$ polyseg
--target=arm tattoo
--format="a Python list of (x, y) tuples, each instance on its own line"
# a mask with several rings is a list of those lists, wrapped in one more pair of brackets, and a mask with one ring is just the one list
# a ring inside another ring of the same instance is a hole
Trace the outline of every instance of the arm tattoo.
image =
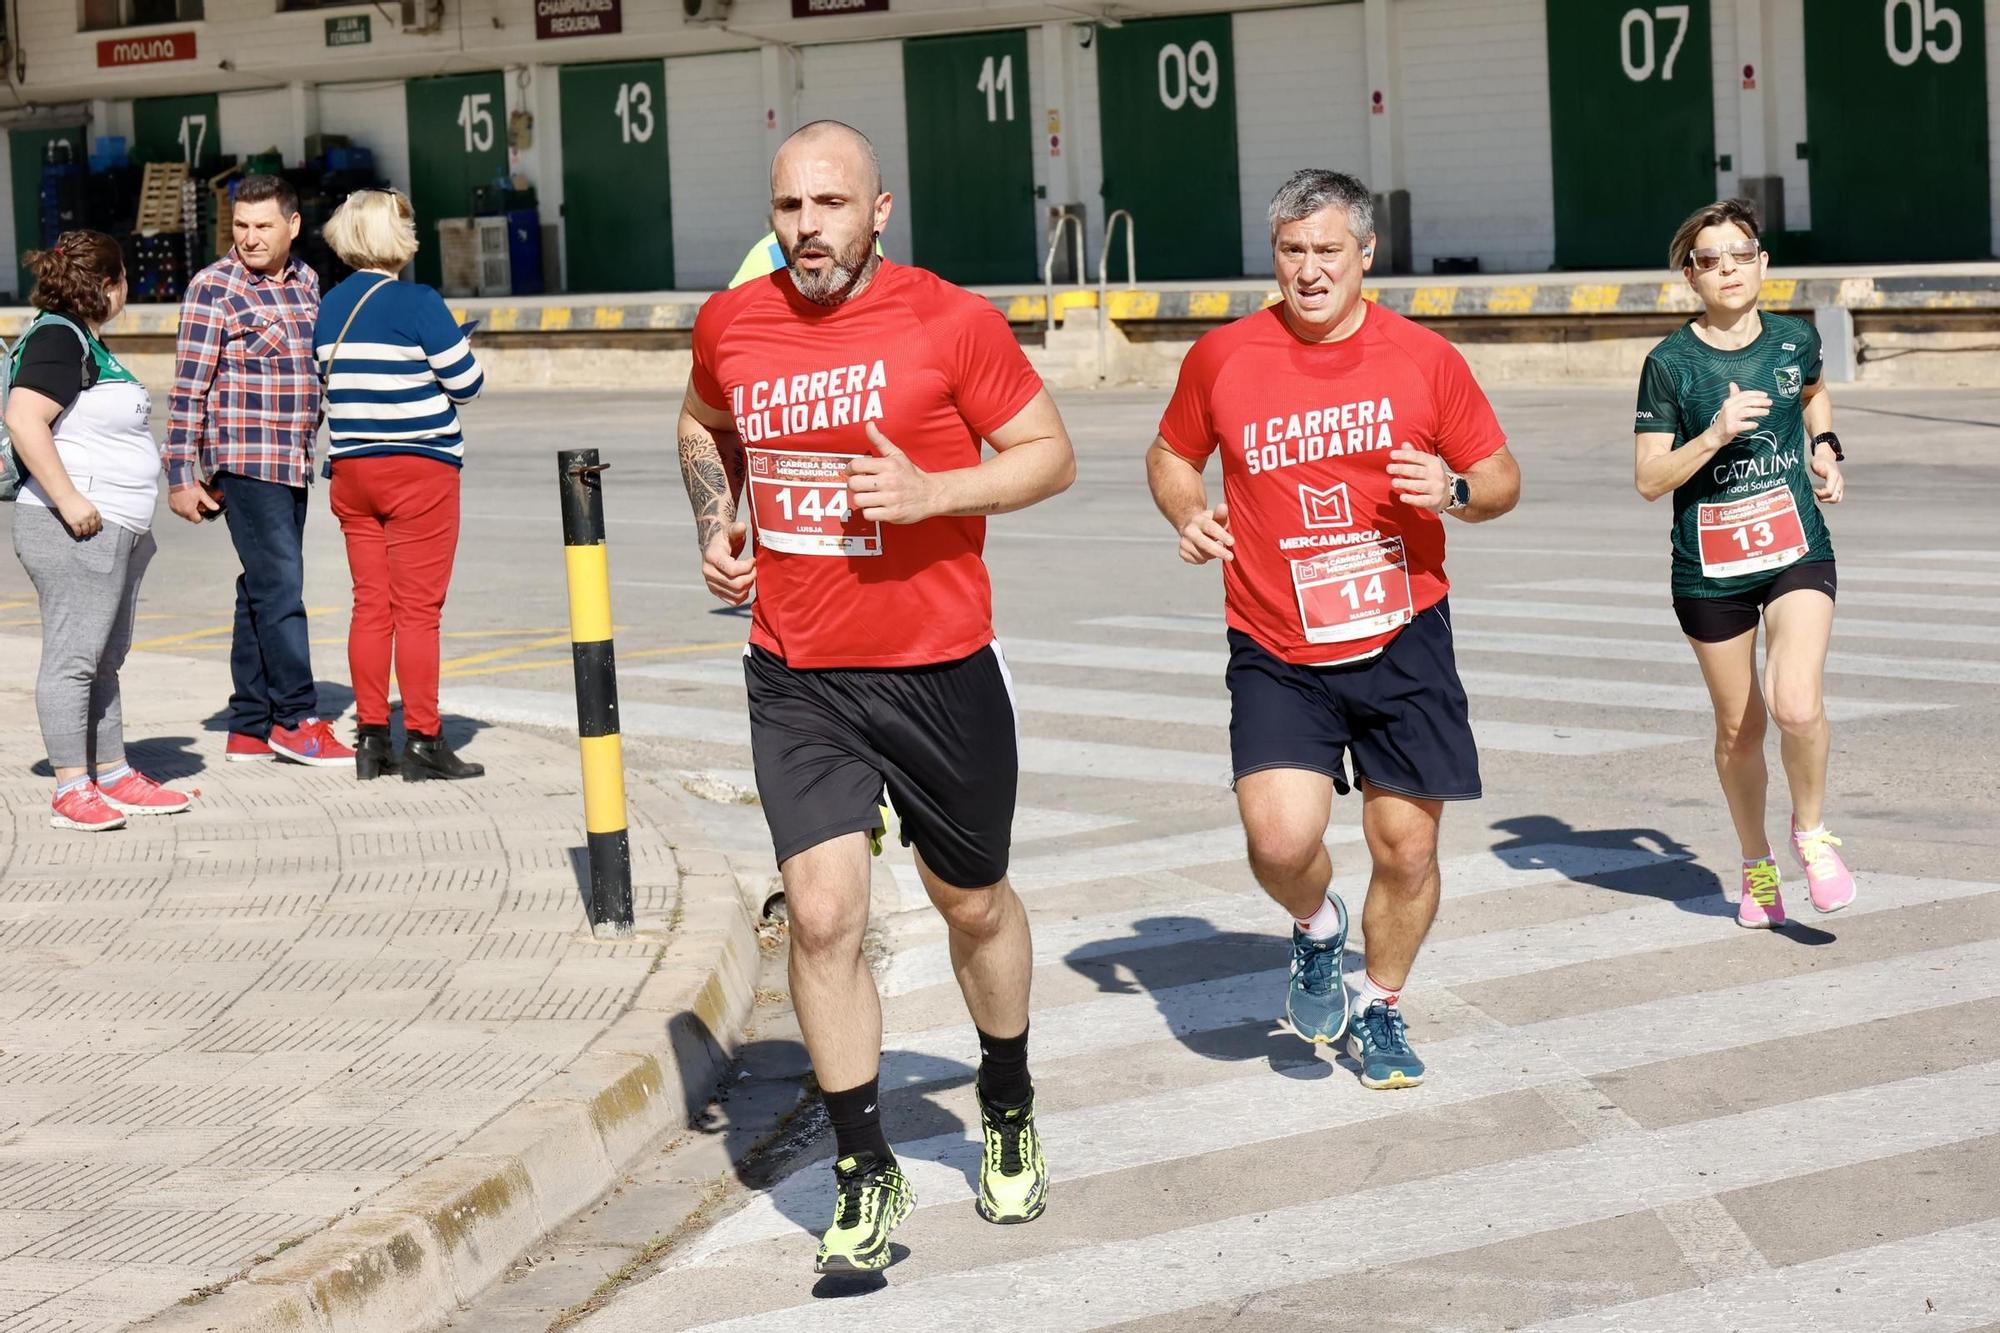
[(684, 483), (696, 521), (698, 547), (704, 551), (716, 534), (725, 530), (734, 521), (737, 497), (742, 484), (744, 467), (740, 449), (723, 450), (712, 432), (697, 425), (679, 438), (679, 456)]

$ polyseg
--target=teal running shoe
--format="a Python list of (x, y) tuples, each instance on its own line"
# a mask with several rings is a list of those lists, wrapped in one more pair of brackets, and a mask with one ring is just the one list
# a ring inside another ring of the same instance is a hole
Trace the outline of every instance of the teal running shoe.
[(1347, 1052), (1360, 1066), (1360, 1080), (1365, 1087), (1380, 1090), (1414, 1087), (1422, 1083), (1426, 1067), (1410, 1047), (1403, 1018), (1396, 1006), (1377, 1002), (1362, 1013), (1353, 1016), (1347, 1037)]
[(1314, 942), (1295, 926), (1292, 941), (1292, 957), (1285, 1015), (1296, 1035), (1310, 1044), (1337, 1043), (1348, 1030), (1349, 1000), (1341, 968), (1348, 928), (1348, 912), (1338, 895), (1328, 895), (1336, 906), (1340, 929), (1332, 939)]

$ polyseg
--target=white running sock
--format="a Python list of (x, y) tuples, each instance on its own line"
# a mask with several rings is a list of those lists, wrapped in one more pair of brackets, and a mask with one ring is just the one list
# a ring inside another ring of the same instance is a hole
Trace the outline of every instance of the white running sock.
[(101, 786), (114, 785), (133, 772), (129, 762), (121, 762), (117, 767), (99, 772), (96, 781)]
[(1364, 1013), (1377, 1002), (1393, 1006), (1398, 1002), (1400, 990), (1392, 990), (1382, 985), (1369, 973), (1364, 970), (1362, 983), (1353, 986), (1352, 1011), (1357, 1014)]
[(1298, 929), (1314, 942), (1323, 943), (1333, 939), (1340, 933), (1340, 910), (1334, 898), (1329, 894), (1309, 920), (1294, 919)]

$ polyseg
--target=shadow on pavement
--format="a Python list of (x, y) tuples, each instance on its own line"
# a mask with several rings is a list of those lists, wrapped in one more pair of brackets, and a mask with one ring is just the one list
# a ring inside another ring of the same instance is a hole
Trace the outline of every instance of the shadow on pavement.
[[(1093, 943), (1071, 953), (1065, 962), (1106, 994), (1151, 994), (1169, 1031), (1187, 1050), (1206, 1059), (1235, 1062), (1262, 1059), (1275, 1071), (1292, 1078), (1325, 1078), (1334, 1071), (1313, 1049), (1278, 1024), (1284, 1010), (1288, 949), (1283, 935), (1214, 930), (1210, 922), (1187, 916), (1159, 916), (1138, 920), (1125, 939)], [(1237, 1007), (1237, 1021), (1214, 1026), (1217, 1004)], [(1349, 949), (1343, 966), (1360, 966), (1360, 954)]]

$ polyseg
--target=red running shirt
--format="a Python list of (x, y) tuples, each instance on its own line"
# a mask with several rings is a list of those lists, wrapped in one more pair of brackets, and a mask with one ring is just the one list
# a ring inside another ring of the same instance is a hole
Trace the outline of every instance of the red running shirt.
[(1190, 352), (1158, 431), (1168, 446), (1199, 469), (1219, 447), (1235, 561), (1223, 563), (1226, 621), (1287, 662), (1310, 665), (1359, 659), (1384, 647), (1405, 623), (1446, 596), (1443, 517), (1397, 499), (1387, 470), (1393, 448), (1406, 444), (1439, 454), (1453, 471), (1462, 473), (1507, 442), (1492, 410), (1460, 353), (1439, 335), (1370, 302), (1359, 330), (1347, 340), (1309, 344), (1293, 335), (1275, 306), (1205, 334)]
[(958, 660), (992, 641), (991, 588), (982, 558), (985, 518), (944, 516), (909, 525), (871, 524), (849, 509), (845, 487), (847, 460), (875, 452), (864, 431), (870, 421), (920, 468), (931, 472), (976, 466), (984, 439), (1015, 417), (1043, 387), (1001, 313), (988, 301), (919, 268), (884, 262), (861, 295), (837, 307), (820, 307), (799, 296), (786, 270), (712, 296), (699, 314), (694, 331), (692, 385), (704, 404), (729, 413), (748, 456), (748, 502), (756, 537), (757, 589), (750, 640), (798, 668), (890, 668)]

